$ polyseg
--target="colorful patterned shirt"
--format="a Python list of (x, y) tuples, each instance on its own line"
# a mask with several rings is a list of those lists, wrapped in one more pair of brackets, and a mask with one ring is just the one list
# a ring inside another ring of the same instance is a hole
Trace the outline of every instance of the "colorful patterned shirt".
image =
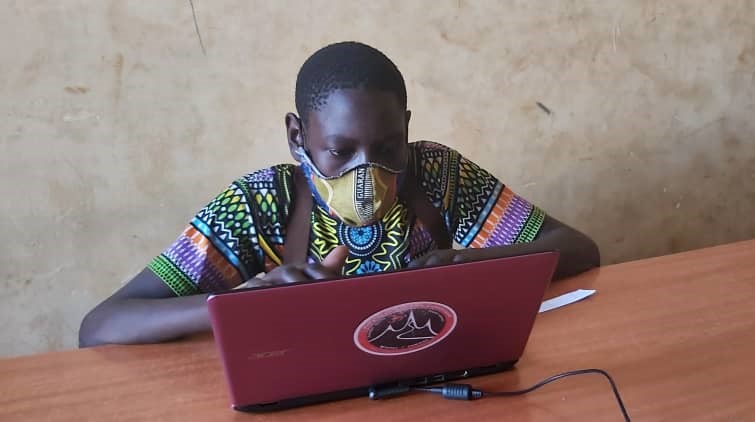
[[(268, 272), (281, 264), (291, 200), (295, 194), (292, 190), (294, 165), (282, 164), (251, 173), (234, 181), (197, 214), (176, 241), (151, 261), (148, 267), (179, 296), (228, 290), (263, 272)], [(433, 142), (422, 141), (410, 144), (410, 165), (414, 165), (422, 189), (440, 213), (448, 231), (460, 246), (479, 248), (534, 241), (543, 224), (545, 213), (512, 191), (489, 173), (450, 148)], [(400, 200), (379, 222), (363, 227), (351, 227), (329, 216), (326, 210), (315, 204), (312, 211), (308, 260), (320, 262), (337, 245), (347, 245), (349, 253), (343, 273), (349, 275), (397, 270), (406, 267), (410, 261), (437, 248), (428, 230), (415, 216), (410, 222), (407, 207)]]

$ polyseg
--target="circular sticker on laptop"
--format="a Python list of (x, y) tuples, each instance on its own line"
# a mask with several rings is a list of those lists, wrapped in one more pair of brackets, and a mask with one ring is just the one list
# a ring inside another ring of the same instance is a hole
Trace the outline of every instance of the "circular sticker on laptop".
[(440, 303), (423, 301), (400, 304), (378, 311), (361, 322), (354, 332), (354, 341), (357, 347), (366, 353), (383, 356), (392, 356), (413, 353), (434, 346), (446, 338), (456, 328), (457, 316), (454, 310), (448, 306)]

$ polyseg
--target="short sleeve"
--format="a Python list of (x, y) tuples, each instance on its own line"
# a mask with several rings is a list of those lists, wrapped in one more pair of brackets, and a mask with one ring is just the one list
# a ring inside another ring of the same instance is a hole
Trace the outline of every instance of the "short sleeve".
[(254, 256), (251, 243), (248, 239), (256, 237), (255, 223), (248, 199), (248, 191), (241, 179), (230, 185), (196, 214), (189, 224), (173, 243), (149, 263), (148, 267), (178, 296), (182, 296), (200, 293), (210, 293), (223, 291), (235, 287), (260, 272), (260, 266)]
[(490, 173), (452, 149), (432, 142), (422, 142), (417, 145), (423, 178), (422, 183), (437, 207), (441, 208), (448, 228), (453, 235), (455, 241), (463, 247), (483, 248), (530, 242), (534, 240), (540, 231), (546, 216), (543, 210), (535, 206), (514, 192)]

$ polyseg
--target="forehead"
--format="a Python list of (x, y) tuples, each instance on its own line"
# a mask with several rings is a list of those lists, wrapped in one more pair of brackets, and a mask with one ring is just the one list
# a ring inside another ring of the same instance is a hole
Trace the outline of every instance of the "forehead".
[(396, 95), (390, 92), (355, 89), (341, 89), (333, 92), (328, 96), (325, 103), (317, 110), (310, 111), (306, 128), (311, 135), (320, 137), (337, 136), (347, 137), (358, 139), (378, 137), (382, 134), (402, 130), (406, 126), (405, 115), (406, 110), (401, 105)]

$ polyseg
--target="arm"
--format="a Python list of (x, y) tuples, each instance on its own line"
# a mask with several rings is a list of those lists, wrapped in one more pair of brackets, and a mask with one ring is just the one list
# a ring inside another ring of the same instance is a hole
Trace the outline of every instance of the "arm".
[(502, 257), (544, 251), (557, 251), (561, 254), (553, 279), (561, 279), (575, 275), (596, 267), (600, 266), (600, 252), (595, 242), (589, 237), (583, 233), (549, 216), (546, 216), (543, 227), (534, 242), (492, 248), (491, 253), (495, 257)]
[[(87, 347), (111, 343), (126, 344), (154, 343), (172, 340), (211, 329), (206, 304), (207, 294), (199, 294), (179, 297), (158, 277), (149, 269), (144, 269), (140, 274), (86, 315), (82, 322), (79, 332), (79, 347)], [(342, 246), (332, 251), (321, 263), (286, 265), (279, 266), (260, 279), (256, 278), (248, 281), (245, 287), (270, 286), (313, 279), (333, 278), (340, 274), (348, 253), (347, 249)]]
[(470, 248), (458, 250), (438, 250), (410, 263), (410, 267), (417, 267), (507, 257), (533, 253), (552, 251), (559, 251), (560, 259), (554, 275), (554, 279), (560, 279), (575, 275), (600, 265), (600, 254), (597, 246), (591, 238), (551, 217), (547, 216), (537, 237), (532, 242), (482, 248)]
[(304, 277), (323, 277), (323, 271), (307, 268), (286, 268), (270, 271), (264, 280), (252, 278), (266, 269), (265, 262), (259, 259), (264, 255), (252, 239), (266, 236), (263, 227), (272, 227), (279, 221), (285, 221), (285, 215), (261, 212), (254, 198), (257, 188), (264, 188), (276, 201), (272, 209), (282, 210), (287, 207), (279, 199), (290, 197), (288, 193), (276, 190), (288, 176), (286, 165), (262, 170), (237, 179), (198, 212), (174, 242), (154, 258), (142, 272), (89, 313), (82, 322), (79, 334), (81, 347), (110, 343), (132, 344), (161, 342), (208, 330), (210, 326), (206, 304), (207, 294), (235, 288), (246, 281), (249, 286), (295, 281)]
[(110, 343), (123, 344), (153, 343), (176, 339), (191, 334), (210, 329), (206, 305), (206, 294), (178, 297), (149, 269), (145, 269), (123, 287), (88, 313), (82, 321), (79, 332), (79, 347), (87, 347)]
[(490, 173), (451, 149), (437, 144), (428, 144), (422, 154), (426, 154), (428, 159), (436, 160), (440, 155), (441, 168), (425, 177), (431, 181), (448, 180), (453, 181), (435, 185), (425, 193), (432, 199), (437, 191), (441, 192), (441, 213), (448, 222), (448, 231), (460, 246), (469, 249), (455, 250), (439, 250), (413, 261), (409, 266), (418, 266), (486, 259), (550, 251), (560, 251), (560, 260), (553, 278), (564, 278), (600, 265), (600, 255), (596, 244), (586, 235), (552, 217), (514, 192)]
[[(237, 238), (251, 236), (255, 222), (249, 208), (244, 208), (240, 218), (236, 221), (237, 210), (233, 213), (225, 211), (225, 206), (231, 203), (240, 203), (247, 198), (239, 190), (246, 187), (241, 179), (232, 183), (198, 212), (177, 239), (160, 254), (154, 258), (144, 270), (111, 296), (88, 313), (82, 322), (79, 333), (79, 342), (82, 347), (111, 343), (128, 344), (161, 342), (208, 330), (210, 326), (206, 306), (207, 293), (226, 290), (240, 284), (248, 274), (257, 274), (260, 269), (255, 260), (241, 261), (238, 256), (254, 256), (247, 250), (241, 251), (238, 241), (226, 242), (218, 235), (227, 235), (227, 226), (244, 222), (246, 228), (237, 232)], [(220, 219), (221, 214), (226, 218)]]

